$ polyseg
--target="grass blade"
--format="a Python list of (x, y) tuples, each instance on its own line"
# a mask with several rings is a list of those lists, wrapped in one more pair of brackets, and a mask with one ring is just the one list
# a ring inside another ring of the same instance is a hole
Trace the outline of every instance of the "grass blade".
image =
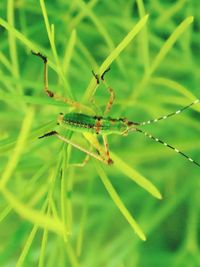
[(161, 194), (155, 186), (147, 179), (135, 170), (132, 168), (120, 158), (113, 153), (111, 153), (111, 157), (114, 161), (116, 168), (117, 168), (123, 173), (136, 183), (143, 188), (148, 192), (158, 199), (162, 199), (162, 195)]
[(187, 18), (179, 25), (178, 26), (170, 36), (165, 43), (155, 58), (152, 65), (150, 69), (151, 74), (155, 71), (162, 61), (166, 55), (170, 50), (174, 44), (180, 36), (187, 28), (193, 21), (194, 18), (191, 16)]
[(13, 172), (16, 167), (22, 153), (26, 144), (26, 140), (31, 128), (33, 119), (34, 117), (34, 111), (31, 107), (27, 112), (26, 116), (24, 119), (19, 136), (15, 147), (12, 154), (3, 173), (0, 182), (0, 191), (2, 187), (6, 185), (6, 184), (10, 178)]
[(135, 220), (125, 206), (121, 200), (119, 196), (112, 185), (103, 169), (97, 161), (95, 161), (95, 166), (100, 178), (109, 194), (116, 205), (122, 214), (128, 222), (140, 239), (144, 241), (146, 240), (146, 236), (145, 235)]
[(1, 191), (4, 197), (7, 201), (12, 207), (16, 213), (17, 213), (24, 218), (28, 220), (34, 224), (36, 224), (42, 228), (47, 229), (50, 231), (54, 232), (62, 236), (64, 231), (64, 228), (60, 220), (52, 218), (53, 217), (46, 216), (37, 211), (32, 209), (23, 203), (9, 191), (4, 187)]

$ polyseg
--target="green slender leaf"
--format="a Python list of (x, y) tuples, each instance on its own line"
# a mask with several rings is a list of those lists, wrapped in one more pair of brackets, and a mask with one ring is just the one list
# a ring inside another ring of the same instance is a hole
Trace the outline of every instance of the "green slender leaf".
[(127, 209), (121, 200), (119, 196), (109, 180), (106, 174), (103, 169), (100, 165), (99, 162), (95, 162), (96, 169), (106, 189), (117, 207), (128, 222), (135, 232), (140, 238), (141, 240), (145, 241), (146, 239), (145, 235), (133, 217)]
[(111, 156), (114, 161), (116, 168), (117, 168), (128, 177), (135, 182), (144, 189), (155, 197), (159, 199), (162, 199), (162, 196), (158, 189), (147, 179), (135, 170), (132, 168), (114, 153), (111, 153)]

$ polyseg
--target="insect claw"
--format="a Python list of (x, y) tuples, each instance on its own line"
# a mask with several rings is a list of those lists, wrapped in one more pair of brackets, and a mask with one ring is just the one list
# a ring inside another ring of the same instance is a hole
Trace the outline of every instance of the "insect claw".
[(39, 52), (34, 52), (36, 51), (31, 50), (31, 53), (36, 56), (40, 57), (43, 61), (45, 63), (47, 63), (47, 57), (43, 55)]
[(45, 90), (48, 96), (52, 98), (53, 96), (54, 98), (54, 93), (47, 89)]
[(96, 80), (97, 84), (99, 84), (100, 83), (98, 74), (96, 74), (92, 69), (92, 73)]
[(109, 164), (107, 165), (111, 165), (115, 163), (114, 162), (111, 158), (109, 158), (107, 163)]
[(100, 80), (104, 80), (104, 77), (107, 72), (112, 68), (108, 67), (102, 74), (100, 78), (102, 79)]

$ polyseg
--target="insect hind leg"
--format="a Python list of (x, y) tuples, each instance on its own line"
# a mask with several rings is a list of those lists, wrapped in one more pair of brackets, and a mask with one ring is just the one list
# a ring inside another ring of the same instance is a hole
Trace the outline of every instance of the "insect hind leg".
[(31, 53), (36, 56), (40, 58), (44, 63), (44, 90), (47, 95), (52, 98), (53, 96), (54, 98), (54, 93), (48, 89), (48, 64), (47, 66), (48, 62), (47, 57), (43, 55), (39, 52), (36, 52), (31, 50)]
[(48, 97), (53, 98), (56, 100), (59, 100), (76, 108), (80, 108), (80, 103), (77, 102), (69, 98), (63, 97), (58, 95), (54, 93), (50, 90), (49, 91), (48, 80), (48, 61), (47, 57), (40, 53), (41, 52), (36, 52), (31, 50), (31, 53), (36, 56), (40, 58), (44, 63), (44, 90)]
[(83, 161), (80, 163), (73, 163), (69, 165), (72, 166), (81, 168), (85, 166), (88, 162), (90, 158), (90, 155), (87, 154)]
[(109, 165), (111, 163), (104, 158), (100, 155), (98, 155), (94, 153), (93, 152), (86, 149), (63, 136), (56, 131), (52, 131), (50, 132), (49, 132), (45, 134), (44, 135), (39, 137), (39, 139), (52, 136), (56, 136), (56, 137), (64, 142), (69, 144), (74, 147), (87, 154), (87, 155), (92, 157), (104, 163)]

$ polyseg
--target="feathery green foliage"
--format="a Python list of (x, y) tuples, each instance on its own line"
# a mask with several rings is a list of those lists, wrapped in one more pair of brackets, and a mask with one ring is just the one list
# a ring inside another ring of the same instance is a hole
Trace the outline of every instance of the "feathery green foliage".
[[(82, 168), (75, 165), (84, 161), (85, 154), (53, 137), (38, 139), (38, 137), (56, 128), (56, 119), (59, 112), (67, 113), (72, 111), (72, 107), (60, 101), (48, 98), (43, 89), (43, 63), (31, 54), (31, 50), (38, 51), (48, 57), (50, 90), (80, 103), (80, 111), (84, 113), (100, 113), (105, 109), (109, 96), (103, 84), (97, 85), (91, 70), (100, 75), (111, 65), (111, 71), (105, 75), (106, 82), (115, 90), (116, 99), (109, 114), (112, 118), (125, 117), (132, 121), (143, 121), (162, 116), (188, 104), (193, 100), (200, 97), (199, 89), (200, 79), (200, 37), (200, 5), (197, 0), (187, 1), (121, 1), (82, 0), (70, 1), (20, 1), (6, 0), (0, 2), (0, 117), (1, 121), (0, 142), (0, 219), (1, 227), (0, 266), (79, 266), (111, 267), (140, 266), (200, 266), (199, 247), (199, 177), (200, 169), (169, 149), (133, 132), (126, 136), (108, 136), (109, 146), (114, 165), (105, 166), (93, 159)], [(200, 104), (170, 119), (146, 126), (148, 131), (188, 154), (197, 161), (200, 161), (199, 122)], [(96, 137), (88, 135), (75, 134), (63, 132), (70, 140), (89, 149)]]

